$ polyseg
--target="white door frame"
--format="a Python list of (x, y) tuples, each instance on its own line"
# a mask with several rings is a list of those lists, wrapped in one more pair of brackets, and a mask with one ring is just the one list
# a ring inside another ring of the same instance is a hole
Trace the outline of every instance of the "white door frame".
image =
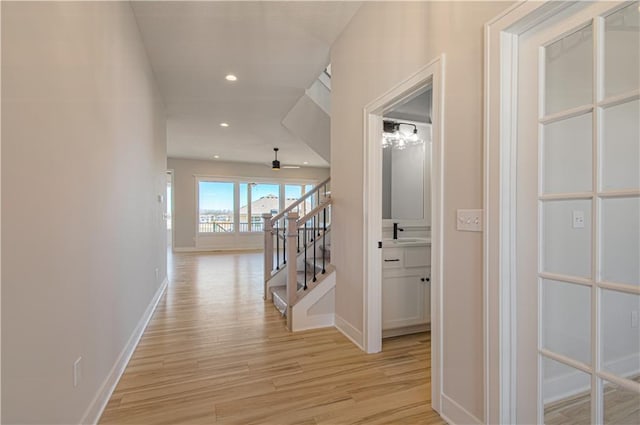
[(516, 237), (516, 164), (518, 92), (517, 88), (518, 62), (518, 37), (551, 16), (576, 3), (575, 2), (525, 1), (511, 7), (485, 25), (485, 70), (484, 201), (484, 225), (483, 292), (485, 368), (485, 423), (516, 423), (516, 300), (515, 281)]
[[(170, 202), (170, 206), (171, 208), (170, 212), (171, 216), (171, 252), (174, 252), (175, 244), (175, 216), (174, 211), (175, 205), (174, 201), (175, 195), (175, 173), (174, 169), (167, 169), (165, 173), (170, 175), (171, 181), (171, 199), (167, 198), (165, 202)], [(165, 183), (165, 198), (166, 196), (166, 181)], [(165, 221), (165, 228), (166, 226), (166, 219)], [(167, 245), (169, 244), (165, 244), (165, 249)]]
[(440, 411), (442, 389), (441, 368), (442, 330), (441, 306), (442, 268), (442, 234), (443, 140), (444, 56), (439, 56), (412, 75), (364, 107), (364, 174), (363, 178), (364, 208), (364, 262), (363, 273), (364, 281), (363, 338), (364, 348), (367, 353), (381, 352), (382, 343), (382, 269), (381, 250), (377, 243), (382, 240), (382, 158), (381, 141), (383, 113), (388, 111), (412, 94), (417, 92), (431, 81), (433, 88), (433, 104), (432, 121), (433, 122), (431, 200), (431, 341), (432, 406), (436, 411)]

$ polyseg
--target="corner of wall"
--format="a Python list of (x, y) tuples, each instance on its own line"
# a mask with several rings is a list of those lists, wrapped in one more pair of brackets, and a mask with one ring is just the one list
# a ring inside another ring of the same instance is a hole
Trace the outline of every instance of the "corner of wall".
[(364, 347), (363, 338), (363, 333), (336, 313), (335, 316), (335, 327), (346, 337), (351, 341), (358, 347), (363, 351), (366, 351)]

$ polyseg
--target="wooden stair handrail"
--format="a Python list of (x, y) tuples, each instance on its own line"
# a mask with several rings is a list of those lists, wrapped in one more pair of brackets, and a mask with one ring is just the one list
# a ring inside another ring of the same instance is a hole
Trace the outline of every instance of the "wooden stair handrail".
[(298, 228), (304, 225), (304, 223), (308, 221), (316, 215), (321, 211), (327, 207), (332, 204), (332, 200), (330, 196), (327, 196), (311, 211), (301, 218), (297, 219), (297, 226)]
[(283, 218), (286, 214), (296, 208), (320, 189), (320, 187), (324, 186), (330, 182), (331, 176), (325, 180), (317, 185), (296, 201), (282, 211), (271, 218), (271, 222), (274, 223), (279, 220)]

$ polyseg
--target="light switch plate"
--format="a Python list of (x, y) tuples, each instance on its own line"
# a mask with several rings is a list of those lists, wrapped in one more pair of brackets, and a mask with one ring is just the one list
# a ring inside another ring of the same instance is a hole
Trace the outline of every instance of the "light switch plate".
[(457, 210), (457, 230), (462, 231), (473, 231), (480, 232), (484, 229), (482, 228), (483, 214), (483, 210), (479, 209), (473, 209), (471, 210)]

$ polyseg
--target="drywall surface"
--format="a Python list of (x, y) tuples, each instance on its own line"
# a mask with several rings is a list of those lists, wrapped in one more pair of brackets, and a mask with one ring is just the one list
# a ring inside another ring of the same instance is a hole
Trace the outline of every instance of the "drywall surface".
[[(174, 181), (173, 190), (174, 211), (173, 215), (174, 235), (174, 248), (196, 248), (196, 176), (206, 177), (237, 178), (246, 182), (252, 182), (256, 180), (276, 183), (281, 181), (304, 182), (320, 182), (329, 177), (329, 169), (311, 167), (296, 169), (283, 169), (279, 171), (274, 171), (266, 164), (262, 164), (216, 161), (210, 161), (168, 158), (168, 169), (173, 170)], [(248, 235), (238, 235), (234, 240), (227, 243), (222, 239), (223, 244), (218, 246), (224, 249), (235, 248), (243, 248), (242, 237), (247, 243), (245, 247), (262, 247), (262, 235)], [(214, 241), (212, 247), (216, 246)]]
[(444, 328), (443, 365), (444, 394), (478, 419), (483, 419), (482, 244), (482, 233), (456, 232), (455, 209), (482, 208), (483, 120), (483, 24), (509, 6), (508, 2), (369, 2), (364, 4), (332, 48), (332, 101), (331, 164), (333, 207), (332, 249), (337, 273), (336, 298), (336, 314), (357, 330), (363, 330), (363, 158), (364, 152), (363, 107), (402, 81), (442, 53), (446, 55), (444, 99), (444, 234), (443, 324)]
[[(2, 423), (74, 424), (82, 420), (112, 369), (166, 275), (165, 225), (162, 214), (165, 207), (157, 198), (166, 191), (166, 148), (164, 111), (129, 2), (2, 2), (2, 285)], [(73, 364), (81, 356), (78, 385), (73, 385)]]
[[(282, 125), (306, 144), (326, 161), (330, 162), (330, 115), (310, 96), (316, 92), (312, 92), (302, 96), (287, 114), (282, 121)], [(324, 91), (328, 93), (328, 91), (320, 82), (315, 82), (322, 87)], [(329, 93), (324, 95), (328, 97)]]

